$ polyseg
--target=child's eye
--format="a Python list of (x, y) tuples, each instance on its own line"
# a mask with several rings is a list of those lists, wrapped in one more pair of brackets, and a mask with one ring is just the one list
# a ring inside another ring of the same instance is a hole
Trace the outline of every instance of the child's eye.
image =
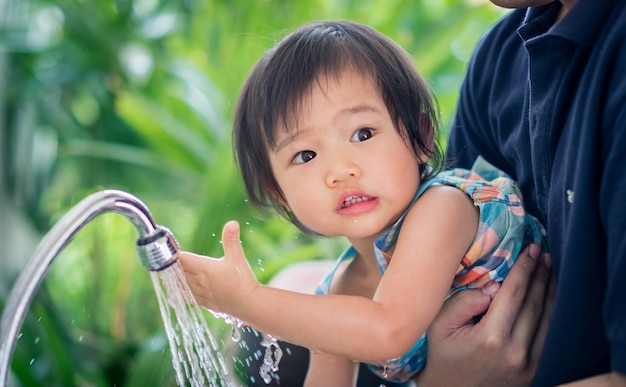
[(292, 161), (295, 164), (301, 164), (309, 162), (311, 160), (316, 157), (316, 153), (314, 151), (306, 150), (307, 151), (302, 151), (297, 153), (294, 157)]
[(374, 130), (370, 128), (363, 128), (356, 130), (353, 134), (350, 140), (350, 141), (355, 142), (360, 142), (365, 141), (371, 138), (374, 134)]

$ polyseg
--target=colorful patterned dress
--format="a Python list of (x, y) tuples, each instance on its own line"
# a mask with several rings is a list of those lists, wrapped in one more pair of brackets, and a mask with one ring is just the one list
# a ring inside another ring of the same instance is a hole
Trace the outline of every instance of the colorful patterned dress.
[[(459, 188), (469, 196), (480, 212), (478, 229), (475, 239), (460, 262), (455, 278), (450, 288), (448, 297), (461, 290), (472, 288), (480, 288), (493, 281), (501, 282), (507, 274), (523, 247), (532, 242), (539, 244), (546, 250), (545, 233), (541, 224), (524, 210), (520, 191), (515, 183), (505, 174), (479, 158), (471, 170), (455, 169), (444, 171), (427, 181), (422, 183), (411, 205), (397, 221), (377, 238), (374, 244), (375, 253), (380, 271), (383, 276), (392, 257), (386, 254), (396, 242), (404, 217), (413, 204), (430, 186), (442, 184)], [(425, 367), (427, 348), (425, 332), (410, 351), (400, 358), (392, 359), (382, 364), (370, 365), (371, 370), (388, 381), (406, 381)], [(338, 259), (336, 264), (316, 289), (316, 294), (325, 295), (330, 293), (330, 286), (337, 269), (342, 263), (354, 259), (358, 253), (351, 245)]]

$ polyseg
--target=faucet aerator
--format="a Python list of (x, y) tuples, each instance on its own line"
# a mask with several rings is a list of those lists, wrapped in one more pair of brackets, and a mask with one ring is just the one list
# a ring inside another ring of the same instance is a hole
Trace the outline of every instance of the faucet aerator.
[(155, 234), (143, 237), (139, 237), (136, 242), (136, 250), (141, 263), (148, 271), (160, 271), (165, 269), (177, 261), (176, 255), (179, 250), (179, 244), (170, 230), (162, 226), (157, 226)]

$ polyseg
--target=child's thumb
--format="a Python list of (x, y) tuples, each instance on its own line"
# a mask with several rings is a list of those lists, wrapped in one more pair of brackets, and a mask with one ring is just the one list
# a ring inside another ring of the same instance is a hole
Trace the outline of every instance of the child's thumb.
[(243, 251), (240, 240), (240, 229), (238, 221), (229, 221), (224, 225), (222, 235), (222, 240), (224, 252), (225, 257), (229, 258), (233, 258), (243, 256)]

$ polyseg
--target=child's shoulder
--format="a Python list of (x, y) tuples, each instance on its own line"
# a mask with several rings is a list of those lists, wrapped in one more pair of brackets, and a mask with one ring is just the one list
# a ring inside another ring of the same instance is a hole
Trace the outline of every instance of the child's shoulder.
[(462, 190), (455, 186), (444, 184), (433, 184), (424, 192), (408, 211), (402, 226), (401, 234), (415, 235), (430, 234), (440, 232), (444, 232), (448, 229), (455, 229), (459, 224), (463, 224), (468, 228), (478, 217), (478, 210), (470, 197)]
[(471, 209), (474, 205), (469, 195), (458, 187), (450, 184), (437, 183), (429, 186), (422, 194), (409, 211), (407, 218), (416, 210), (432, 212), (438, 210), (447, 213), (454, 212), (455, 209), (460, 210)]

